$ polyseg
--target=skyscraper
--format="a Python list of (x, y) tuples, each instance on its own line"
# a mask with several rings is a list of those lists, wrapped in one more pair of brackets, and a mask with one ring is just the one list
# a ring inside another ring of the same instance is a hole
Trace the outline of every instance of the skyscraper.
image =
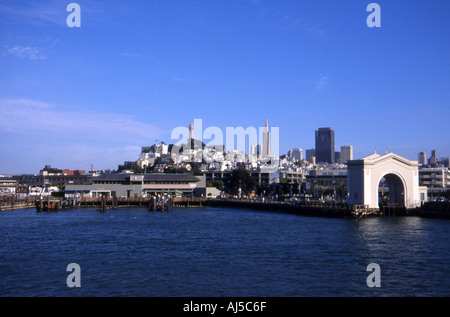
[(288, 153), (289, 158), (290, 158), (296, 161), (300, 161), (303, 160), (303, 150), (300, 148), (295, 148), (291, 150)]
[(419, 152), (418, 155), (418, 163), (421, 165), (426, 165), (426, 153), (424, 152)]
[(433, 166), (432, 167), (436, 166), (437, 162), (437, 157), (436, 150), (432, 150), (431, 155), (431, 156), (428, 161), (429, 165)]
[(335, 151), (335, 163), (341, 163), (341, 152), (339, 151)]
[(330, 128), (320, 128), (315, 131), (315, 147), (316, 161), (317, 163), (322, 162), (331, 164), (335, 162), (335, 136), (334, 131)]
[(315, 155), (315, 149), (307, 149), (306, 152), (306, 160), (310, 162), (311, 164), (312, 162), (312, 158), (315, 157), (316, 153)]
[(251, 155), (255, 158), (259, 158), (262, 153), (262, 145), (260, 144), (255, 144), (251, 145)]
[(263, 133), (263, 155), (268, 156), (270, 156), (270, 133), (268, 127), (268, 121), (266, 117), (265, 127), (265, 131)]
[(346, 164), (348, 160), (353, 160), (353, 148), (352, 146), (348, 146), (344, 145), (346, 146), (341, 146), (341, 154), (340, 163), (345, 164)]

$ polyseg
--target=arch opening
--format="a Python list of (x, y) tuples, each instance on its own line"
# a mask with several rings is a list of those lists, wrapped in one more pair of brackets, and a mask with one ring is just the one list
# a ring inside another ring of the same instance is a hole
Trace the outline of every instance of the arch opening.
[(385, 174), (381, 179), (378, 184), (378, 192), (379, 196), (378, 203), (379, 207), (386, 206), (405, 207), (405, 188), (404, 184), (402, 180), (398, 175), (392, 174)]

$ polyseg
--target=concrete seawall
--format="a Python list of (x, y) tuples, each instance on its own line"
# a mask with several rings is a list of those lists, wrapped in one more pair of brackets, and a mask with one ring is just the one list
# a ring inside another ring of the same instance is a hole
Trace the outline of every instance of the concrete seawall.
[(263, 202), (248, 200), (233, 200), (211, 199), (206, 202), (207, 206), (218, 207), (245, 208), (266, 211), (282, 212), (309, 216), (332, 217), (355, 217), (355, 210), (342, 204), (323, 204), (317, 203), (301, 204), (290, 202)]
[(422, 217), (433, 218), (450, 219), (450, 202), (427, 202), (418, 210), (418, 215)]

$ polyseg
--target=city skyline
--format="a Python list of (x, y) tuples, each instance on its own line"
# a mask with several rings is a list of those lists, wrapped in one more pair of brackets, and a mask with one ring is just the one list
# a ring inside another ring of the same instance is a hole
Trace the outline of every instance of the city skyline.
[(331, 1), (308, 2), (290, 1), (275, 4), (268, 1), (173, 1), (138, 1), (131, 5), (127, 2), (77, 1), (81, 9), (81, 28), (69, 28), (66, 24), (68, 2), (49, 0), (37, 3), (30, 1), (3, 1), (0, 7), (0, 128), (1, 135), (0, 174), (35, 173), (45, 165), (89, 171), (91, 164), (101, 169), (114, 169), (124, 161), (138, 159), (141, 147), (161, 140), (171, 144), (170, 131), (177, 126), (186, 126), (196, 118), (202, 118), (205, 125), (222, 128), (259, 126), (268, 117), (271, 126), (280, 128), (280, 155), (296, 148), (307, 150), (315, 147), (314, 131), (321, 127), (331, 127), (335, 132), (335, 149), (352, 144), (354, 160), (373, 153), (393, 152), (412, 160), (417, 160), (419, 152), (426, 152), (427, 160), (435, 149), (438, 157), (450, 157), (448, 118), (449, 106), (448, 19), (446, 15), (450, 8), (448, 1), (391, 2), (378, 0), (382, 10), (382, 28), (369, 28), (366, 24), (368, 2), (350, 1), (339, 3)]

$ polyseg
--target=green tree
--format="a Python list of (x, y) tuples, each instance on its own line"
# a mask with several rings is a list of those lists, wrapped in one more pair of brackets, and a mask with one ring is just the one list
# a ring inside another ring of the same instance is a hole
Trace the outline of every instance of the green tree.
[(219, 180), (214, 180), (213, 182), (213, 186), (219, 190), (222, 191), (224, 187), (224, 185), (223, 181)]
[(241, 189), (241, 194), (246, 194), (251, 191), (256, 187), (257, 183), (251, 176), (251, 174), (246, 170), (242, 168), (240, 168), (232, 171), (230, 177), (230, 189), (232, 193), (233, 194), (237, 194), (239, 193), (239, 189)]
[(199, 164), (194, 162), (192, 162), (191, 164), (190, 162), (191, 169), (191, 173), (194, 175), (202, 175), (202, 173), (199, 167)]
[(190, 173), (190, 171), (183, 167), (181, 168), (169, 167), (164, 170), (164, 173), (174, 173), (178, 174), (185, 173)]

